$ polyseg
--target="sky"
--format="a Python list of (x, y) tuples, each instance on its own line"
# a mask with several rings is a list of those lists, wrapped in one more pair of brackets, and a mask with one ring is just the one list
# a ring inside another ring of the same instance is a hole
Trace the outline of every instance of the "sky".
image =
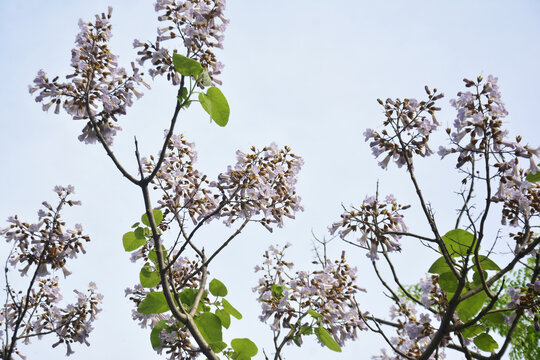
[[(231, 106), (230, 122), (224, 129), (210, 123), (206, 114), (198, 106), (182, 112), (176, 129), (196, 144), (199, 169), (213, 178), (235, 162), (235, 150), (275, 143), (289, 146), (306, 161), (296, 188), (306, 210), (272, 234), (254, 225), (242, 233), (215, 261), (210, 272), (229, 287), (229, 300), (245, 315), (243, 320), (234, 322), (226, 334), (229, 339), (247, 336), (271, 353), (271, 331), (257, 320), (260, 310), (251, 289), (259, 280), (252, 268), (262, 261), (262, 254), (269, 245), (292, 243), (289, 260), (297, 264), (297, 270), (313, 268), (313, 235), (329, 238), (327, 226), (338, 219), (344, 205), (360, 204), (365, 197), (374, 193), (378, 182), (381, 195), (393, 193), (401, 203), (413, 205), (406, 215), (407, 225), (416, 232), (428, 232), (415, 195), (403, 169), (380, 169), (362, 135), (366, 128), (380, 129), (384, 118), (376, 98), (423, 97), (425, 84), (445, 92), (438, 118), (443, 125), (433, 142), (447, 143), (443, 129), (454, 121), (455, 113), (447, 102), (464, 88), (462, 78), (497, 76), (509, 114), (505, 125), (513, 135), (521, 134), (527, 144), (539, 145), (537, 110), (540, 69), (540, 3), (536, 1), (419, 1), (232, 0), (227, 3), (228, 27), (223, 49), (216, 54), (225, 65), (222, 90)], [(113, 5), (113, 38), (110, 45), (125, 68), (136, 57), (132, 39), (154, 40), (158, 24), (151, 1), (13, 1), (0, 0), (0, 41), (4, 48), (0, 61), (0, 162), (2, 169), (0, 192), (0, 220), (14, 214), (35, 223), (42, 200), (54, 201), (53, 186), (73, 184), (83, 204), (64, 213), (69, 224), (81, 223), (93, 241), (86, 246), (87, 254), (69, 265), (73, 273), (64, 283), (66, 300), (74, 299), (71, 288), (84, 288), (89, 281), (95, 281), (105, 297), (103, 307), (90, 338), (91, 347), (75, 346), (76, 359), (159, 359), (149, 344), (149, 329), (141, 329), (131, 318), (131, 305), (124, 297), (124, 289), (137, 283), (139, 266), (131, 263), (128, 254), (123, 251), (121, 237), (144, 211), (139, 190), (122, 178), (99, 146), (86, 145), (76, 140), (84, 124), (63, 115), (43, 112), (30, 96), (27, 88), (40, 68), (50, 75), (67, 75), (79, 17), (88, 20)], [(130, 171), (135, 171), (133, 136), (137, 136), (142, 154), (156, 154), (175, 105), (175, 89), (163, 80), (155, 80), (150, 91), (130, 109), (119, 125), (124, 129), (115, 140), (114, 151)], [(460, 179), (451, 162), (434, 157), (417, 161), (417, 176), (441, 227), (451, 228), (459, 202), (455, 195)], [(364, 253), (335, 240), (330, 245), (330, 253), (336, 256), (345, 248), (350, 263), (358, 267), (358, 284), (369, 291), (358, 297), (362, 310), (386, 317), (389, 305)], [(346, 344), (340, 356), (322, 348), (312, 338), (300, 349), (289, 347), (285, 353), (286, 358), (339, 359), (367, 359), (385, 346), (382, 339), (366, 332), (355, 342)], [(418, 282), (437, 255), (409, 241), (394, 261), (406, 283)], [(21, 348), (28, 358), (63, 358), (63, 349), (50, 349), (50, 339)], [(226, 228), (217, 226), (205, 233), (208, 247), (219, 245)], [(2, 254), (7, 254), (7, 247), (2, 244)], [(25, 282), (13, 277), (16, 284)]]

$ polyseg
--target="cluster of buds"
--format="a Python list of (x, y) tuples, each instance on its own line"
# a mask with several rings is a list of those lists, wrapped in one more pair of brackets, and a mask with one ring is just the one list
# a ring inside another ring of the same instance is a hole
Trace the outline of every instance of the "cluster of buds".
[(113, 123), (118, 120), (118, 116), (126, 114), (126, 108), (133, 104), (133, 96), (139, 98), (143, 95), (136, 89), (141, 85), (149, 87), (142, 78), (138, 68), (132, 63), (132, 74), (128, 75), (125, 69), (118, 66), (117, 56), (110, 52), (108, 43), (112, 35), (110, 20), (112, 9), (110, 6), (107, 14), (96, 15), (94, 22), (79, 21), (80, 31), (76, 38), (76, 46), (72, 51), (71, 65), (74, 70), (72, 74), (66, 76), (67, 82), (59, 82), (57, 77), (49, 81), (44, 71), (39, 71), (33, 85), (29, 86), (30, 93), (38, 92), (35, 101), (43, 103), (43, 110), (47, 111), (53, 104), (57, 115), (60, 111), (61, 105), (74, 120), (83, 119), (91, 119), (82, 130), (79, 140), (88, 143), (95, 143), (98, 139), (96, 128), (98, 128), (107, 143), (111, 145), (117, 130), (122, 129)]
[[(217, 60), (212, 48), (223, 48), (223, 34), (229, 21), (224, 15), (225, 5), (225, 0), (158, 0), (155, 5), (155, 11), (159, 13), (158, 20), (169, 24), (158, 29), (158, 34), (155, 43), (145, 43), (135, 40), (133, 44), (135, 48), (141, 48), (138, 52), (139, 58), (138, 62), (142, 65), (149, 60), (152, 64), (149, 74), (153, 77), (164, 74), (175, 85), (181, 81), (173, 65), (171, 51), (161, 45), (163, 41), (180, 39), (187, 51), (187, 56), (196, 60), (206, 69), (213, 83), (222, 84), (215, 76), (220, 75), (223, 65)], [(178, 53), (178, 49), (173, 49), (172, 53)]]
[[(59, 202), (56, 208), (44, 201), (45, 210), (38, 211), (39, 223), (29, 224), (20, 220), (15, 216), (8, 219), (11, 224), (8, 228), (0, 230), (0, 234), (9, 242), (15, 243), (7, 261), (12, 267), (19, 270), (21, 277), (31, 273), (31, 281), (27, 291), (15, 290), (7, 283), (7, 298), (0, 312), (0, 338), (2, 338), (2, 351), (9, 349), (22, 356), (17, 348), (17, 341), (23, 339), (25, 344), (30, 343), (30, 339), (35, 336), (41, 337), (47, 334), (55, 334), (59, 340), (52, 347), (65, 344), (68, 356), (74, 353), (70, 344), (77, 342), (89, 345), (88, 338), (92, 329), (92, 324), (100, 310), (99, 306), (102, 301), (103, 296), (96, 291), (96, 285), (92, 282), (86, 292), (74, 290), (77, 297), (77, 303), (62, 306), (61, 302), (63, 298), (59, 286), (58, 277), (48, 277), (49, 273), (62, 269), (65, 277), (72, 274), (64, 267), (68, 258), (75, 258), (79, 252), (85, 252), (82, 243), (90, 240), (88, 236), (82, 234), (82, 226), (76, 225), (74, 229), (64, 230), (65, 222), (61, 219), (60, 212), (65, 205), (72, 206), (81, 203), (67, 198), (75, 191), (72, 186), (64, 187), (58, 186), (53, 189), (59, 195)], [(9, 270), (6, 266), (6, 278)], [(10, 343), (3, 340), (8, 338)]]
[(341, 220), (332, 224), (329, 228), (331, 234), (338, 232), (340, 238), (345, 239), (348, 234), (352, 232), (359, 232), (362, 234), (357, 240), (360, 246), (370, 251), (365, 255), (373, 261), (378, 260), (378, 251), (387, 252), (400, 251), (401, 247), (398, 241), (401, 237), (401, 234), (407, 232), (407, 227), (400, 212), (410, 207), (409, 205), (402, 205), (397, 202), (393, 195), (387, 195), (384, 201), (379, 201), (378, 197), (372, 196), (366, 197), (359, 209), (354, 207), (350, 210), (346, 210), (341, 216)]
[(429, 136), (440, 125), (435, 116), (435, 112), (441, 109), (435, 106), (435, 102), (443, 97), (443, 94), (437, 94), (437, 89), (430, 90), (426, 85), (425, 89), (428, 96), (428, 100), (419, 102), (415, 99), (394, 100), (388, 99), (384, 102), (380, 99), (377, 101), (383, 106), (386, 119), (384, 123), (385, 128), (380, 133), (368, 128), (364, 133), (366, 142), (371, 139), (370, 144), (374, 157), (378, 157), (382, 154), (386, 154), (383, 160), (379, 162), (379, 166), (386, 169), (391, 158), (400, 167), (407, 164), (412, 167), (412, 158), (414, 153), (423, 157), (433, 154), (433, 152), (428, 145)]
[(341, 346), (348, 339), (353, 340), (357, 338), (357, 331), (367, 329), (355, 299), (355, 295), (360, 291), (366, 291), (356, 286), (356, 268), (352, 268), (347, 264), (343, 253), (341, 258), (333, 263), (328, 261), (324, 269), (311, 272), (299, 271), (291, 276), (288, 272), (293, 268), (293, 264), (284, 260), (284, 250), (291, 245), (287, 244), (281, 251), (272, 245), (264, 254), (264, 261), (262, 266), (256, 266), (255, 271), (266, 271), (257, 286), (252, 290), (258, 293), (262, 309), (261, 321), (266, 321), (272, 317), (271, 327), (275, 332), (282, 328), (291, 329), (291, 339), (302, 328), (310, 327), (310, 323), (305, 316), (314, 314), (320, 322), (334, 337)]

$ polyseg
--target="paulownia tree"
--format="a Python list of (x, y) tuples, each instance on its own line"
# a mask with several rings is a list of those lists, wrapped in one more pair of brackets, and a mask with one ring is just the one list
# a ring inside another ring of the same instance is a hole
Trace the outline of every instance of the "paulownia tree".
[[(273, 354), (263, 353), (266, 358), (282, 359), (286, 344), (302, 345), (304, 337), (314, 335), (321, 344), (335, 351), (367, 329), (380, 334), (390, 348), (375, 359), (442, 359), (449, 348), (467, 359), (500, 359), (512, 343), (513, 335), (538, 324), (538, 297), (540, 293), (537, 225), (539, 208), (537, 163), (540, 149), (523, 145), (520, 137), (510, 141), (501, 121), (506, 115), (496, 78), (464, 80), (470, 91), (462, 92), (452, 103), (458, 113), (453, 130), (449, 129), (450, 145), (439, 148), (439, 156), (457, 156), (456, 166), (463, 175), (460, 206), (453, 228), (441, 228), (415, 174), (414, 161), (433, 154), (428, 136), (440, 126), (435, 116), (442, 94), (426, 87), (427, 99), (380, 100), (385, 118), (382, 129), (364, 132), (376, 157), (381, 157), (380, 166), (386, 168), (393, 162), (406, 170), (418, 199), (418, 205), (431, 231), (428, 235), (410, 232), (403, 214), (410, 206), (400, 204), (394, 196), (369, 195), (359, 206), (347, 208), (329, 230), (348, 243), (366, 251), (375, 272), (394, 304), (390, 321), (366, 311), (357, 300), (356, 270), (343, 255), (335, 261), (326, 256), (326, 241), (318, 257), (319, 269), (293, 272), (293, 264), (284, 258), (285, 248), (271, 247), (256, 270), (264, 274), (254, 289), (262, 306), (261, 320), (270, 323), (274, 345)], [(144, 213), (121, 240), (132, 261), (141, 263), (140, 282), (125, 292), (134, 305), (133, 318), (143, 327), (150, 327), (150, 346), (173, 359), (191, 359), (201, 355), (208, 359), (250, 359), (258, 354), (258, 347), (248, 338), (237, 338), (225, 344), (222, 332), (230, 326), (231, 317), (239, 319), (243, 316), (226, 298), (228, 291), (224, 283), (208, 274), (213, 260), (251, 223), (258, 223), (270, 231), (303, 209), (295, 189), (296, 177), (304, 162), (287, 147), (279, 148), (275, 144), (236, 153), (237, 162), (213, 179), (196, 169), (194, 145), (175, 130), (179, 116), (197, 101), (217, 125), (226, 126), (230, 113), (228, 102), (218, 86), (222, 67), (213, 50), (221, 47), (227, 23), (224, 0), (158, 0), (154, 6), (162, 25), (154, 42), (133, 41), (139, 56), (126, 71), (109, 48), (111, 9), (88, 22), (81, 21), (71, 61), (72, 72), (63, 81), (39, 71), (30, 90), (45, 111), (53, 107), (56, 114), (62, 109), (74, 119), (86, 121), (79, 139), (86, 144), (99, 144), (127, 182), (140, 189)], [(142, 158), (135, 138), (134, 151), (138, 174), (129, 173), (113, 150), (113, 140), (120, 130), (120, 120), (150, 82), (145, 72), (152, 78), (164, 76), (174, 88), (171, 119), (159, 153)], [(427, 277), (414, 286), (403, 284), (391, 258), (404, 248), (403, 240), (421, 242), (438, 254), (435, 262), (426, 265)], [(17, 305), (1, 319), (11, 330), (11, 340), (4, 342), (4, 358), (10, 358), (16, 342), (29, 334), (23, 329), (33, 293), (30, 285), (27, 295), (19, 298), (8, 288), (7, 295)], [(229, 230), (215, 249), (206, 244), (200, 230), (215, 220), (221, 220)], [(493, 256), (494, 243), (505, 240), (512, 245), (512, 256), (497, 265)], [(502, 229), (494, 236), (487, 229), (489, 218), (501, 209)], [(17, 240), (26, 232), (31, 239), (34, 227), (13, 220)], [(61, 331), (59, 341), (65, 343), (71, 353), (70, 343), (86, 339)], [(70, 239), (54, 237), (62, 243), (46, 249), (38, 256), (46, 258), (50, 249), (68, 246)], [(385, 279), (379, 267), (387, 266), (393, 278)], [(43, 270), (43, 263), (34, 261), (37, 275)], [(91, 289), (87, 299), (101, 300)], [(52, 229), (57, 216), (52, 213), (50, 223)], [(53, 297), (43, 299), (45, 305), (54, 302)], [(52, 322), (47, 331), (60, 328)], [(93, 319), (97, 304), (92, 312), (86, 315)], [(65, 265), (55, 261), (54, 269)], [(41, 243), (49, 241), (43, 233)], [(497, 332), (503, 340), (491, 336)]]

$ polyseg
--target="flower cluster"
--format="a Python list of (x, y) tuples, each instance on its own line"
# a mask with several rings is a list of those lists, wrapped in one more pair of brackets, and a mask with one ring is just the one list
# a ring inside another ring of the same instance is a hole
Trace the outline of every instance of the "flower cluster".
[[(223, 219), (226, 225), (230, 225), (239, 219), (256, 221), (272, 232), (272, 224), (283, 226), (284, 217), (294, 218), (294, 212), (304, 210), (300, 204), (301, 199), (295, 192), (296, 177), (304, 161), (287, 147), (280, 149), (274, 144), (259, 150), (253, 147), (248, 154), (237, 150), (237, 162), (235, 166), (229, 166), (226, 172), (219, 175), (217, 181), (208, 182), (207, 177), (192, 167), (196, 157), (193, 144), (186, 141), (182, 135), (173, 135), (169, 142), (167, 152), (161, 167), (156, 176), (155, 187), (161, 189), (164, 194), (159, 203), (165, 210), (165, 216), (170, 214), (182, 223), (184, 217), (190, 217), (194, 224), (219, 218)], [(144, 172), (151, 173), (155, 167), (155, 157), (142, 159)]]
[(47, 111), (51, 106), (55, 107), (54, 113), (58, 114), (62, 105), (66, 112), (76, 120), (81, 119), (91, 119), (82, 130), (79, 140), (88, 143), (95, 143), (98, 139), (96, 128), (101, 132), (107, 144), (111, 145), (117, 130), (122, 129), (113, 123), (118, 120), (117, 116), (126, 114), (126, 108), (133, 104), (133, 96), (139, 99), (142, 95), (136, 88), (141, 85), (149, 87), (142, 78), (142, 74), (132, 62), (132, 72), (129, 76), (125, 69), (118, 66), (117, 56), (111, 53), (108, 43), (112, 35), (110, 20), (112, 10), (109, 6), (107, 14), (96, 15), (93, 23), (80, 20), (79, 25), (80, 31), (76, 38), (76, 46), (72, 51), (71, 65), (74, 70), (72, 74), (66, 76), (67, 82), (58, 82), (58, 76), (50, 81), (43, 70), (39, 71), (33, 85), (29, 87), (30, 93), (38, 92), (35, 101), (43, 103), (43, 110)]
[[(458, 169), (467, 163), (472, 163), (482, 157), (490, 167), (495, 167), (496, 173), (488, 177), (494, 176), (500, 179), (499, 185), (496, 193), (492, 195), (491, 200), (495, 202), (502, 202), (504, 207), (502, 221), (504, 225), (508, 220), (511, 226), (518, 226), (520, 218), (523, 222), (527, 222), (531, 215), (539, 212), (540, 208), (537, 194), (539, 185), (525, 181), (526, 174), (540, 171), (537, 163), (540, 156), (540, 147), (536, 148), (522, 144), (522, 138), (518, 135), (514, 142), (507, 139), (508, 131), (502, 128), (503, 120), (508, 113), (502, 101), (497, 78), (490, 75), (485, 82), (481, 75), (475, 81), (464, 78), (465, 86), (475, 91), (458, 92), (458, 98), (452, 99), (451, 104), (457, 109), (457, 117), (453, 123), (454, 130), (448, 129), (452, 146), (439, 148), (439, 154), (442, 158), (451, 153), (458, 153), (457, 164)], [(527, 162), (528, 170), (523, 170), (519, 165), (520, 158)], [(472, 173), (468, 176), (477, 176)]]
[(429, 99), (425, 101), (419, 101), (406, 98), (402, 101), (399, 99), (394, 100), (388, 99), (384, 102), (380, 99), (377, 101), (383, 106), (386, 119), (384, 123), (385, 128), (380, 133), (368, 128), (364, 133), (365, 141), (371, 140), (369, 144), (375, 157), (379, 157), (382, 154), (386, 154), (383, 160), (379, 162), (379, 166), (386, 169), (391, 158), (400, 167), (407, 164), (412, 165), (412, 158), (413, 154), (417, 154), (423, 157), (433, 154), (433, 152), (428, 145), (429, 135), (440, 125), (435, 116), (435, 112), (441, 109), (435, 106), (435, 102), (443, 97), (443, 94), (437, 94), (437, 89), (430, 90), (426, 85), (425, 89)]
[[(159, 13), (158, 20), (164, 22), (169, 22), (168, 26), (158, 28), (158, 35), (155, 43), (145, 43), (135, 40), (133, 44), (135, 48), (142, 48), (137, 52), (140, 57), (138, 61), (142, 66), (148, 59), (152, 64), (149, 74), (153, 77), (166, 74), (168, 80), (172, 81), (176, 85), (181, 80), (173, 65), (171, 51), (162, 46), (162, 42), (173, 39), (181, 39), (187, 51), (187, 56), (197, 60), (207, 71), (213, 83), (222, 84), (216, 77), (220, 74), (223, 66), (216, 58), (211, 48), (223, 48), (223, 34), (229, 21), (224, 15), (225, 5), (225, 0), (158, 0), (155, 5), (155, 11)], [(172, 53), (178, 53), (178, 49), (173, 49)]]
[[(44, 335), (51, 333), (55, 334), (59, 340), (51, 346), (55, 347), (61, 344), (65, 345), (68, 356), (74, 353), (71, 346), (75, 342), (83, 343), (89, 346), (88, 338), (90, 333), (93, 329), (92, 324), (100, 310), (99, 305), (104, 297), (96, 291), (96, 285), (91, 282), (86, 292), (74, 290), (78, 302), (64, 306), (58, 306), (63, 298), (60, 292), (57, 276), (52, 278), (42, 278), (37, 281), (37, 286), (32, 288), (28, 297), (22, 296), (20, 292), (10, 290), (10, 299), (0, 311), (0, 326), (3, 330), (7, 328), (9, 333), (16, 331), (17, 325), (20, 321), (20, 325), (16, 339), (23, 339), (24, 344), (29, 344), (32, 337), (36, 336), (40, 338)], [(25, 314), (21, 312), (27, 302), (28, 310)]]
[[(299, 271), (292, 276), (288, 272), (293, 268), (293, 264), (284, 260), (284, 250), (291, 245), (287, 244), (281, 251), (272, 245), (264, 255), (264, 261), (262, 266), (256, 266), (255, 271), (266, 271), (259, 283), (253, 290), (258, 293), (262, 309), (261, 321), (265, 322), (272, 317), (271, 329), (278, 333), (281, 328), (287, 328), (292, 330), (286, 341), (301, 342), (300, 336), (307, 333), (303, 329), (314, 326), (314, 321), (324, 327), (333, 335), (337, 342), (342, 346), (347, 339), (356, 340), (358, 330), (366, 330), (365, 323), (356, 303), (355, 296), (359, 291), (366, 291), (355, 285), (356, 275), (356, 268), (352, 268), (347, 264), (343, 253), (341, 258), (333, 263), (329, 261), (323, 269), (311, 272)], [(308, 314), (313, 318), (311, 323), (305, 318)]]
[[(520, 219), (523, 224), (528, 222), (531, 216), (540, 214), (540, 184), (536, 183), (532, 183), (526, 180), (526, 173), (518, 165), (518, 158), (512, 160), (494, 165), (499, 169), (500, 180), (497, 192), (492, 196), (491, 200), (495, 202), (503, 202), (502, 219), (503, 226), (508, 221), (511, 226), (519, 226)], [(518, 236), (516, 239), (521, 246), (526, 245), (527, 241), (523, 241)]]
[(344, 239), (351, 232), (359, 232), (362, 234), (357, 240), (360, 246), (370, 251), (365, 255), (373, 261), (378, 260), (378, 251), (387, 252), (400, 251), (401, 247), (398, 241), (401, 237), (401, 234), (407, 231), (407, 227), (400, 212), (410, 207), (408, 204), (404, 206), (398, 203), (392, 194), (386, 196), (385, 201), (379, 201), (378, 197), (371, 196), (365, 198), (360, 208), (353, 207), (352, 210), (346, 210), (341, 216), (341, 220), (332, 224), (329, 228), (331, 234), (338, 232), (340, 238)]
[(59, 197), (59, 204), (55, 207), (43, 201), (44, 210), (38, 210), (39, 222), (32, 224), (19, 220), (17, 216), (9, 217), (7, 221), (12, 224), (7, 228), (0, 230), (0, 234), (4, 236), (7, 242), (14, 242), (14, 248), (9, 257), (9, 262), (12, 267), (20, 267), (21, 275), (26, 275), (32, 266), (37, 266), (37, 272), (38, 276), (48, 275), (51, 270), (62, 269), (64, 276), (71, 274), (65, 265), (68, 258), (76, 258), (79, 252), (85, 253), (83, 242), (87, 242), (91, 239), (82, 233), (82, 226), (77, 223), (73, 229), (64, 229), (65, 223), (60, 218), (60, 212), (65, 205), (71, 206), (80, 205), (80, 201), (71, 200), (67, 198), (74, 192), (73, 186), (63, 187), (58, 186), (54, 189)]
[[(172, 135), (169, 141), (166, 154), (162, 164), (156, 175), (154, 182), (156, 190), (158, 188), (164, 193), (159, 203), (161, 207), (165, 209), (164, 214), (165, 218), (169, 214), (179, 219), (189, 216), (195, 224), (199, 223), (206, 215), (216, 210), (219, 204), (218, 195), (213, 194), (213, 189), (208, 187), (209, 182), (204, 175), (194, 168), (194, 164), (197, 158), (193, 143), (186, 141), (182, 135)], [(155, 167), (155, 158), (151, 155), (150, 158), (142, 158), (144, 172), (151, 173)]]
[[(250, 219), (258, 222), (272, 232), (271, 224), (275, 224), (279, 227), (283, 226), (284, 217), (294, 218), (294, 213), (302, 210), (301, 199), (296, 193), (295, 187), (297, 180), (297, 176), (303, 164), (302, 158), (292, 153), (290, 148), (286, 146), (279, 150), (276, 144), (272, 144), (259, 150), (254, 147), (251, 148), (251, 153), (245, 153), (237, 150), (237, 162), (234, 167), (229, 166), (226, 172), (219, 175), (217, 182), (211, 182), (210, 186), (218, 188), (223, 194), (223, 198), (227, 200), (218, 216), (225, 218), (225, 224), (230, 225), (238, 219)], [(261, 213), (262, 218), (252, 219)]]
[(487, 152), (501, 152), (506, 144), (504, 137), (508, 134), (501, 129), (502, 119), (508, 114), (502, 101), (496, 78), (490, 75), (484, 84), (482, 76), (478, 77), (476, 82), (468, 79), (463, 79), (467, 87), (475, 87), (475, 92), (458, 92), (458, 98), (450, 101), (451, 105), (457, 109), (457, 117), (454, 122), (454, 131), (447, 130), (451, 137), (451, 141), (454, 146), (450, 148), (440, 147), (438, 153), (442, 158), (450, 153), (458, 152), (457, 168), (461, 167), (467, 162), (474, 161), (474, 155), (482, 156)]
[(535, 282), (526, 284), (526, 287), (517, 288), (511, 287), (507, 290), (510, 298), (509, 307), (517, 310), (511, 314), (506, 320), (509, 322), (513, 321), (517, 313), (525, 314), (533, 318), (535, 330), (540, 332), (540, 276), (538, 276)]
[[(19, 292), (7, 284), (7, 297), (0, 311), (0, 338), (9, 339), (13, 343), (2, 343), (2, 349), (12, 349), (11, 353), (16, 353), (22, 356), (17, 348), (17, 340), (23, 340), (25, 344), (30, 343), (30, 339), (35, 336), (39, 338), (47, 334), (55, 334), (59, 340), (52, 347), (65, 344), (68, 356), (74, 353), (70, 345), (75, 342), (88, 344), (88, 338), (92, 329), (92, 324), (100, 310), (99, 305), (104, 297), (96, 291), (96, 285), (92, 282), (86, 292), (75, 290), (78, 302), (64, 306), (60, 304), (63, 298), (59, 286), (58, 277), (47, 277), (52, 272), (62, 269), (65, 277), (72, 274), (64, 267), (68, 258), (75, 258), (79, 252), (85, 252), (82, 243), (90, 240), (88, 236), (82, 234), (82, 226), (76, 225), (74, 229), (64, 230), (65, 222), (61, 219), (60, 212), (65, 205), (72, 206), (81, 203), (67, 198), (75, 191), (72, 186), (64, 187), (58, 186), (54, 188), (59, 197), (59, 202), (56, 208), (44, 201), (45, 210), (38, 211), (39, 223), (29, 224), (15, 216), (8, 219), (11, 224), (8, 228), (0, 230), (0, 234), (9, 242), (13, 242), (13, 247), (9, 255), (8, 262), (13, 268), (18, 268), (21, 276), (32, 274), (28, 290)], [(6, 277), (9, 270), (6, 266)]]
[[(419, 314), (415, 306), (402, 297), (397, 304), (391, 308), (390, 315), (392, 319), (397, 319), (399, 325), (396, 330), (397, 336), (390, 339), (394, 349), (412, 358), (419, 358), (430, 341), (432, 336), (436, 330), (432, 324), (432, 319), (429, 313), (423, 313)], [(374, 359), (389, 360), (398, 360), (403, 358), (395, 354), (390, 355), (383, 349), (381, 355), (371, 357)], [(436, 355), (434, 354), (428, 359), (432, 360), (446, 358), (444, 351), (444, 347), (441, 347)]]

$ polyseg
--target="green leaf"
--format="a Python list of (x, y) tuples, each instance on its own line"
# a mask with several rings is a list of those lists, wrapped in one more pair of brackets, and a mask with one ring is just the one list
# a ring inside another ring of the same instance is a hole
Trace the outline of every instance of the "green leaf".
[(222, 342), (222, 327), (220, 319), (214, 314), (209, 312), (205, 312), (193, 319), (202, 336), (209, 344), (213, 343)]
[(145, 238), (145, 229), (141, 227), (137, 227), (134, 231), (136, 237), (139, 238)]
[(482, 309), (484, 302), (488, 295), (483, 291), (470, 297), (460, 302), (456, 310), (457, 314), (461, 321), (465, 322), (470, 320)]
[[(540, 181), (540, 172), (537, 172), (533, 174), (531, 173), (527, 174), (526, 179), (529, 182), (536, 182)], [(540, 165), (539, 163), (538, 165)]]
[[(156, 264), (158, 263), (157, 258), (157, 254), (155, 250), (153, 249), (149, 252), (148, 256), (149, 260), (150, 260)], [(164, 245), (162, 245), (162, 250), (163, 256), (166, 260), (167, 256), (167, 252)]]
[(182, 90), (181, 97), (182, 99), (186, 99), (188, 96), (188, 91), (186, 87), (183, 87)]
[(206, 69), (204, 69), (201, 74), (200, 79), (200, 81), (204, 87), (207, 87), (212, 85), (211, 79)]
[(487, 352), (492, 352), (499, 347), (497, 343), (490, 335), (486, 333), (483, 333), (474, 338), (474, 344), (480, 349)]
[(482, 333), (486, 330), (483, 326), (479, 325), (472, 325), (468, 327), (464, 329), (463, 329), (462, 333), (463, 337), (467, 338), (471, 338), (476, 336)]
[(221, 322), (222, 326), (226, 328), (227, 329), (229, 328), (231, 321), (230, 315), (227, 311), (219, 309), (216, 309), (215, 314), (217, 316), (218, 316)]
[(228, 122), (230, 113), (230, 109), (227, 101), (224, 95), (218, 88), (214, 87), (210, 87), (206, 94), (202, 93), (199, 94), (199, 100), (203, 108), (218, 125), (224, 127)]
[(153, 328), (150, 335), (151, 344), (153, 348), (158, 348), (161, 344), (161, 340), (159, 336), (162, 330), (166, 329), (168, 328), (167, 321), (168, 320), (160, 320)]
[(227, 344), (225, 342), (221, 341), (219, 342), (210, 343), (209, 345), (215, 353), (218, 353), (225, 349), (227, 346)]
[(250, 339), (246, 338), (236, 338), (231, 341), (231, 346), (238, 355), (237, 359), (244, 358), (249, 359), (254, 356), (258, 353), (258, 349), (256, 345)]
[(323, 315), (311, 309), (309, 309), (308, 308), (307, 313), (310, 315), (314, 318), (322, 318), (323, 316)]
[(483, 320), (486, 324), (491, 325), (501, 325), (505, 323), (504, 315), (500, 312), (495, 312), (497, 313), (489, 313), (483, 316), (481, 320)]
[(169, 311), (170, 310), (164, 295), (163, 292), (150, 292), (141, 302), (138, 307), (137, 310), (139, 313), (148, 315), (149, 314), (157, 314)]
[(455, 229), (446, 233), (442, 238), (443, 241), (447, 249), (451, 256), (466, 256), (470, 248), (472, 248), (474, 240), (474, 235), (469, 232), (465, 230), (459, 229)]
[(220, 281), (216, 279), (213, 279), (209, 284), (209, 289), (211, 294), (215, 296), (218, 296), (223, 297), (227, 295), (228, 291), (225, 285)]
[(145, 263), (145, 264), (141, 269), (139, 276), (141, 285), (145, 288), (150, 288), (154, 287), (160, 283), (160, 278), (159, 271), (158, 271), (148, 263)]
[[(479, 255), (480, 266), (482, 267), (482, 270), (492, 270), (499, 271), (501, 270), (499, 266), (494, 262), (486, 256), (482, 255)], [(476, 258), (472, 258), (475, 265), (473, 268), (475, 272), (478, 271), (477, 266), (476, 268), (477, 261), (476, 263)]]
[[(481, 278), (479, 273), (475, 271), (473, 275), (473, 280), (472, 285), (473, 287), (477, 287), (482, 286), (482, 283)], [(483, 271), (484, 276), (484, 280), (488, 278), (488, 275), (486, 271)]]
[(138, 227), (140, 223), (138, 222), (137, 222), (131, 226), (133, 227), (131, 228), (137, 228)]
[(242, 317), (241, 313), (232, 306), (226, 299), (222, 299), (222, 303), (224, 310), (234, 317), (239, 320), (243, 318)]
[(277, 299), (280, 299), (282, 296), (284, 289), (285, 288), (281, 285), (277, 284), (273, 284), (271, 287), (272, 296)]
[(316, 328), (315, 327), (314, 331), (318, 339), (326, 346), (330, 349), (337, 352), (341, 352), (342, 351), (339, 345), (328, 331), (324, 327), (320, 326)]
[(188, 288), (184, 290), (179, 294), (180, 302), (190, 309), (193, 305), (198, 291), (197, 289), (190, 288)]
[[(152, 210), (154, 219), (155, 220), (156, 226), (160, 224), (163, 219), (163, 214), (161, 210), (158, 209), (154, 209)], [(150, 223), (147, 215), (146, 213), (142, 215), (141, 218), (142, 223), (148, 226), (150, 226)]]
[(124, 234), (122, 239), (124, 248), (126, 252), (129, 252), (137, 249), (142, 246), (146, 243), (146, 239), (144, 236), (140, 237), (136, 232), (131, 231)]
[(181, 75), (188, 76), (192, 76), (196, 77), (204, 70), (201, 64), (195, 60), (176, 53), (173, 53), (173, 64), (175, 68)]
[(456, 290), (458, 286), (458, 280), (452, 272), (448, 272), (441, 274), (439, 277), (439, 284), (442, 289), (448, 293), (455, 293)]
[(438, 274), (442, 274), (451, 271), (450, 267), (446, 262), (444, 256), (442, 256), (434, 262), (431, 266), (428, 271), (430, 273)]
[(299, 333), (302, 335), (309, 335), (313, 333), (313, 329), (312, 326), (301, 325)]

